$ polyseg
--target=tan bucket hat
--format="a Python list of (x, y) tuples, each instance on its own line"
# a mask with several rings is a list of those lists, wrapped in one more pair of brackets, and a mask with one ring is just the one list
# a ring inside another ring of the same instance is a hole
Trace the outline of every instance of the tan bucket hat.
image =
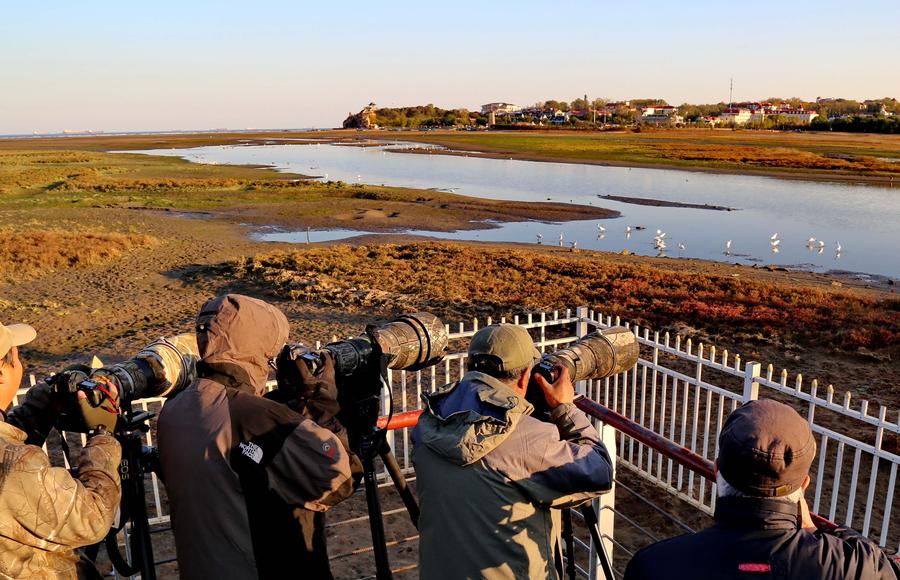
[(6, 325), (0, 324), (0, 358), (4, 357), (14, 347), (21, 346), (30, 342), (36, 338), (36, 330), (28, 324), (16, 324)]

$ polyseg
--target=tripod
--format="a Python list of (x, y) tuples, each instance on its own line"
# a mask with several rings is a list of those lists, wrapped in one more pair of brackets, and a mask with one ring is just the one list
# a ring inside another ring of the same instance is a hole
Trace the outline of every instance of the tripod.
[[(145, 498), (144, 474), (157, 470), (158, 459), (155, 449), (143, 445), (142, 434), (150, 430), (146, 422), (156, 414), (149, 412), (142, 412), (122, 419), (125, 421), (124, 429), (116, 436), (122, 447), (122, 459), (120, 465), (120, 473), (122, 485), (122, 494), (118, 527), (113, 527), (107, 535), (105, 541), (107, 552), (117, 572), (125, 576), (130, 576), (140, 573), (143, 580), (157, 580)], [(117, 536), (119, 531), (125, 528), (128, 522), (132, 524), (128, 539), (132, 562), (129, 563), (118, 547)]]
[(377, 386), (368, 384), (368, 391), (371, 395), (355, 402), (351, 412), (356, 425), (366, 425), (351, 438), (351, 446), (360, 459), (363, 466), (363, 477), (376, 566), (376, 580), (389, 580), (392, 576), (388, 556), (375, 467), (375, 458), (380, 457), (397, 491), (401, 498), (414, 526), (418, 528), (419, 508), (399, 465), (386, 439), (387, 430), (376, 427), (379, 399), (378, 392), (383, 384), (390, 388), (386, 380), (386, 372), (383, 367), (379, 373), (367, 378), (377, 380)]
[[(599, 530), (599, 523), (597, 515), (592, 505), (588, 503), (579, 508), (591, 536), (592, 541), (596, 549), (602, 572), (605, 580), (614, 580), (612, 565), (602, 540)], [(566, 576), (571, 580), (577, 580), (577, 571), (575, 566), (574, 551), (575, 545), (572, 521), (571, 507), (562, 510), (563, 529), (562, 534), (564, 543), (566, 547)]]

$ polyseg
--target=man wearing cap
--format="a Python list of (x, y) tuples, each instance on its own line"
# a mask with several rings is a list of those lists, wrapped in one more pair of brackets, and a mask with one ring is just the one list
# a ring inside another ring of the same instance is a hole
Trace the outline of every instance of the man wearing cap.
[(809, 470), (816, 453), (816, 444), (807, 421), (789, 406), (773, 400), (758, 400), (745, 404), (730, 414), (720, 435), (717, 468), (717, 499), (713, 526), (698, 533), (684, 535), (657, 543), (640, 550), (629, 563), (625, 573), (626, 580), (715, 578), (720, 579), (766, 578), (896, 580), (900, 571), (878, 546), (846, 527), (828, 531), (817, 529), (811, 519), (804, 493), (810, 482)]
[(3, 412), (13, 400), (22, 382), (23, 370), (18, 348), (32, 341), (37, 335), (32, 327), (22, 324), (0, 325), (0, 578), (101, 578), (94, 567), (74, 554), (75, 548), (97, 543), (108, 533), (119, 504), (121, 492), (118, 470), (121, 453), (119, 442), (106, 432), (114, 427), (117, 416), (102, 409), (84, 413), (84, 422), (91, 436), (79, 456), (75, 478), (63, 467), (52, 467), (41, 446), (59, 414), (47, 384), (42, 382), (31, 388), (19, 405), (11, 410), (8, 416)]
[(419, 573), (424, 580), (439, 578), (558, 578), (554, 562), (559, 553), (560, 514), (558, 508), (574, 506), (610, 490), (613, 474), (609, 455), (587, 417), (572, 404), (575, 391), (565, 368), (553, 385), (537, 378), (552, 411), (549, 424), (530, 416), (533, 407), (525, 398), (532, 368), (541, 357), (526, 329), (516, 325), (489, 325), (476, 333), (469, 346), (468, 371), (461, 380), (423, 398), (426, 406), (413, 435), (417, 489), (421, 503)]

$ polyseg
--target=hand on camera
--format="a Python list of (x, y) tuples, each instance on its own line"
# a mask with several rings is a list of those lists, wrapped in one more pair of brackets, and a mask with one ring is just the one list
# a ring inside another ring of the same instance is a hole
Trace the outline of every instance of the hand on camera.
[(537, 383), (543, 391), (545, 399), (550, 408), (553, 409), (563, 404), (571, 403), (574, 401), (575, 393), (574, 386), (571, 381), (567, 367), (562, 366), (557, 368), (559, 372), (557, 379), (554, 383), (548, 383), (546, 379), (539, 374), (535, 374), (535, 379)]
[(120, 413), (118, 391), (112, 383), (99, 376), (93, 380), (96, 384), (89, 397), (87, 392), (81, 389), (77, 391), (77, 398), (80, 412), (86, 429), (89, 434), (108, 433), (114, 432)]
[(321, 420), (335, 416), (339, 409), (337, 401), (338, 393), (335, 378), (335, 368), (331, 354), (327, 351), (321, 351), (322, 364), (315, 373), (311, 371), (307, 363), (301, 359), (295, 360), (300, 379), (299, 391), (305, 400), (305, 409), (316, 422), (321, 424)]

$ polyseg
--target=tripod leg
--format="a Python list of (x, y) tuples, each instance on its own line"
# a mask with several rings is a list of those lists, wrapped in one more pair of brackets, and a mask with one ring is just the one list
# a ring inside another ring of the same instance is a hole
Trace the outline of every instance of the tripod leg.
[(595, 511), (589, 503), (579, 508), (584, 517), (585, 522), (590, 532), (593, 542), (596, 547), (598, 556), (604, 576), (608, 580), (614, 580), (614, 575), (612, 565), (599, 532), (599, 522)]
[(562, 534), (566, 549), (566, 562), (566, 576), (571, 580), (577, 579), (574, 554), (575, 550), (575, 545), (572, 521), (571, 509), (567, 508), (562, 510), (562, 517), (563, 529)]
[(408, 512), (413, 525), (418, 529), (419, 509), (418, 505), (395, 456), (386, 442), (380, 453), (380, 456)]
[(364, 470), (364, 481), (372, 540), (376, 566), (376, 579), (381, 580), (389, 580), (392, 576), (388, 558), (382, 517), (373, 458), (367, 454), (361, 456)]

